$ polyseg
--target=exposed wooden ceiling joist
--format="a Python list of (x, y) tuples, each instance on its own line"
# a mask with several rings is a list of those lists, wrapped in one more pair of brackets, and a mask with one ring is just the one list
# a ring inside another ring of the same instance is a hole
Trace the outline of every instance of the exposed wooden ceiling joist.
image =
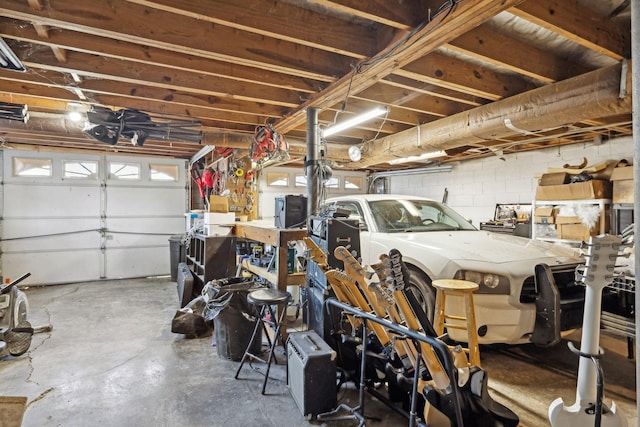
[[(494, 120), (476, 114), (481, 111), (494, 111), (519, 99), (531, 99), (527, 94), (545, 93), (536, 105), (554, 105), (572, 96), (562, 84), (629, 57), (629, 22), (616, 16), (616, 1), (508, 0), (464, 0), (452, 2), (433, 0), (282, 0), (278, 1), (218, 0), (195, 2), (184, 0), (111, 0), (107, 3), (69, 0), (4, 0), (0, 6), (0, 34), (28, 68), (26, 74), (0, 70), (0, 101), (26, 103), (32, 111), (50, 114), (52, 125), (44, 126), (36, 120), (24, 129), (0, 119), (0, 133), (6, 146), (37, 147), (113, 152), (190, 158), (205, 143), (247, 150), (255, 127), (272, 123), (291, 143), (293, 158), (305, 157), (306, 108), (318, 108), (321, 127), (382, 104), (390, 107), (389, 114), (327, 140), (329, 158), (344, 167), (377, 170), (395, 168), (387, 163), (390, 154), (372, 149), (360, 164), (344, 162), (348, 145), (365, 143), (383, 147), (393, 140), (393, 157), (414, 154), (437, 146), (450, 148), (441, 162), (456, 161), (488, 155), (498, 146), (513, 152), (587, 141), (597, 134), (605, 138), (630, 134), (630, 108), (624, 99), (614, 107), (586, 108), (567, 123), (557, 123), (563, 115), (549, 116), (541, 107), (535, 124), (517, 119), (511, 129), (496, 131)], [(196, 120), (202, 124), (202, 144), (181, 144), (176, 141), (154, 141), (138, 148), (125, 141), (113, 147), (89, 139), (81, 130), (60, 124), (71, 101), (117, 109), (132, 109)], [(424, 141), (419, 150), (412, 146), (418, 125), (427, 129), (463, 129), (473, 116), (473, 134), (445, 132)], [(545, 129), (544, 123), (560, 125), (571, 131), (554, 130), (533, 135), (518, 134), (517, 127)]]

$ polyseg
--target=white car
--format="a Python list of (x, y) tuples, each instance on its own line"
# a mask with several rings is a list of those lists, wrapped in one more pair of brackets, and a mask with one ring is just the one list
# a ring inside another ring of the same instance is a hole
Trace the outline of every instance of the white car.
[[(379, 256), (394, 248), (399, 250), (410, 271), (410, 288), (424, 306), (429, 318), (433, 319), (435, 293), (431, 284), (432, 280), (458, 278), (479, 283), (479, 288), (474, 294), (476, 320), (480, 344), (500, 343), (518, 344), (531, 342), (546, 346), (559, 343), (561, 332), (581, 327), (585, 287), (575, 281), (575, 268), (583, 261), (573, 249), (521, 237), (478, 230), (459, 214), (443, 204), (429, 199), (411, 196), (383, 195), (354, 195), (331, 198), (323, 205), (323, 209), (339, 208), (349, 212), (349, 219), (359, 219), (362, 265), (371, 265), (379, 261)], [(465, 310), (462, 299), (448, 298), (450, 314), (464, 315)], [(466, 331), (451, 330), (449, 334), (454, 340), (466, 342)]]

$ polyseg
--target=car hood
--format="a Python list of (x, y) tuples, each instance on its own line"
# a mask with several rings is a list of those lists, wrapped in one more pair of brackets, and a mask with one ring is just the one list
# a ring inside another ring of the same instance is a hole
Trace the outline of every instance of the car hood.
[(390, 234), (389, 237), (396, 241), (404, 241), (405, 250), (413, 247), (417, 252), (426, 250), (433, 252), (452, 261), (460, 260), (497, 263), (521, 262), (529, 260), (554, 264), (558, 262), (567, 263), (575, 263), (581, 261), (575, 249), (520, 237), (483, 231), (439, 231), (437, 232), (419, 232), (397, 233)]

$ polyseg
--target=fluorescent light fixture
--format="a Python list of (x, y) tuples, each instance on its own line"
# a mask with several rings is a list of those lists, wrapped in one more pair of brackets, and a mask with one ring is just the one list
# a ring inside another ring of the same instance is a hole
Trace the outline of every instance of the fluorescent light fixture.
[(410, 156), (408, 157), (395, 159), (388, 162), (390, 164), (400, 164), (410, 162), (418, 162), (438, 157), (446, 156), (448, 154), (443, 150), (439, 151), (431, 152), (424, 153), (418, 156)]
[(82, 121), (84, 115), (83, 114), (81, 110), (82, 108), (82, 104), (75, 102), (70, 102), (66, 104), (69, 109), (69, 111), (67, 114), (67, 118), (72, 121), (74, 122), (78, 122)]
[(15, 54), (2, 38), (0, 38), (0, 68), (14, 71), (25, 72), (26, 70), (24, 66)]
[(335, 134), (347, 129), (358, 125), (371, 119), (387, 113), (388, 113), (388, 107), (377, 107), (377, 108), (352, 118), (341, 123), (336, 124), (330, 127), (323, 130), (322, 135), (323, 137), (327, 137)]

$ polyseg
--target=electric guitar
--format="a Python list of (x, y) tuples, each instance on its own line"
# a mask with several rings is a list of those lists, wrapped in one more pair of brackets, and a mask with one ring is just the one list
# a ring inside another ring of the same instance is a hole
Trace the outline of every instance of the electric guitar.
[[(343, 262), (345, 275), (349, 278), (349, 286), (353, 292), (362, 295), (366, 298), (365, 302), (366, 306), (370, 306), (376, 316), (387, 320), (387, 313), (374, 294), (368, 287), (366, 278), (367, 272), (362, 266), (344, 246), (337, 246), (334, 251), (335, 258)], [(400, 345), (393, 347), (400, 360), (405, 368), (410, 369), (415, 364), (415, 358), (414, 354), (408, 346), (408, 342), (401, 342)], [(385, 329), (385, 336), (384, 341), (389, 344), (392, 340)]]
[[(467, 426), (498, 427), (516, 427), (519, 422), (519, 417), (509, 409), (493, 400), (488, 393), (488, 376), (482, 368), (463, 363), (464, 367), (457, 367), (457, 378), (449, 379), (432, 347), (425, 343), (421, 343), (423, 359), (429, 370), (433, 379), (433, 385), (428, 384), (421, 390), (426, 399), (424, 415), (428, 426), (457, 426), (455, 414), (452, 410), (453, 406), (451, 388), (456, 386), (460, 397), (460, 404), (462, 412), (463, 424)], [(426, 324), (423, 328), (419, 323), (417, 312), (422, 312), (422, 317), (426, 318), (422, 309), (415, 304), (410, 304), (405, 285), (409, 279), (408, 270), (402, 259), (402, 254), (397, 250), (393, 248), (383, 262), (386, 267), (385, 273), (389, 285), (393, 290), (393, 297), (409, 328), (417, 331), (434, 330)], [(456, 354), (452, 354), (455, 366), (460, 366), (460, 362), (455, 362)], [(451, 383), (444, 387), (444, 376)], [(466, 363), (466, 355), (461, 353), (464, 358)]]
[[(375, 309), (364, 296), (359, 287), (357, 281), (360, 276), (356, 274), (349, 274), (330, 267), (327, 263), (327, 256), (322, 250), (312, 239), (305, 237), (304, 240), (310, 256), (310, 259), (317, 263), (319, 267), (324, 273), (328, 281), (338, 300), (368, 313), (373, 312), (378, 317), (382, 311), (376, 304)], [(375, 322), (367, 322), (367, 328), (373, 332), (382, 346), (386, 349), (387, 353), (391, 354), (395, 351), (404, 367), (408, 367), (412, 366), (412, 362), (407, 353), (403, 348), (396, 348), (392, 345), (390, 336), (383, 326)], [(349, 318), (353, 327), (358, 328), (360, 319), (350, 315)], [(352, 258), (353, 258), (346, 248), (340, 247)]]
[(627, 419), (620, 414), (614, 402), (608, 407), (602, 402), (603, 384), (598, 390), (596, 366), (599, 353), (599, 343), (601, 312), (602, 292), (605, 286), (612, 282), (615, 264), (621, 244), (621, 236), (604, 235), (590, 238), (583, 279), (586, 286), (585, 303), (580, 351), (575, 350), (570, 343), (570, 349), (580, 356), (577, 381), (576, 400), (574, 404), (570, 406), (565, 405), (562, 398), (558, 398), (552, 402), (549, 408), (549, 417), (552, 427), (566, 427), (594, 425), (609, 427), (627, 427)]

